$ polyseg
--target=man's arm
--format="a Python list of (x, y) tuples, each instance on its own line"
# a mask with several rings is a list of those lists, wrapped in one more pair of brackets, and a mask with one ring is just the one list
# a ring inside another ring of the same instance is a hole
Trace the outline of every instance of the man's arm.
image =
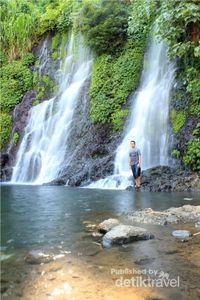
[(130, 169), (131, 166), (131, 157), (129, 155), (128, 163)]
[(138, 166), (141, 167), (141, 153), (139, 149), (138, 150)]
[(140, 168), (141, 166), (141, 154), (139, 154), (138, 159), (138, 164)]
[(131, 156), (129, 151), (129, 156), (128, 163), (130, 169), (131, 167)]

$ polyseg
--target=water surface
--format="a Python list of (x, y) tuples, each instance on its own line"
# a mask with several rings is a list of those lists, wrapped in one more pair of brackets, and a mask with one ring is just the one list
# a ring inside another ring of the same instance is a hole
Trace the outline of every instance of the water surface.
[[(178, 289), (162, 289), (158, 292), (172, 300), (175, 294), (177, 299), (189, 299), (189, 293), (196, 300), (200, 292), (198, 288), (199, 277), (199, 235), (185, 244), (171, 236), (172, 230), (179, 228), (195, 230), (194, 224), (171, 226), (139, 225), (153, 232), (155, 240), (141, 241), (127, 245), (105, 249), (101, 247), (100, 241), (92, 237), (92, 228), (87, 225), (97, 224), (105, 219), (112, 217), (121, 218), (122, 214), (138, 209), (151, 207), (156, 210), (163, 210), (173, 206), (176, 207), (187, 204), (199, 205), (198, 193), (157, 193), (111, 190), (103, 190), (87, 189), (52, 186), (4, 185), (1, 188), (2, 201), (1, 208), (1, 247), (3, 254), (2, 275), (5, 282), (11, 283), (7, 293), (11, 300), (17, 289), (23, 294), (29, 293), (34, 286), (38, 286), (37, 293), (43, 293), (39, 286), (44, 278), (40, 276), (38, 280), (38, 274), (43, 274), (45, 267), (46, 274), (51, 274), (50, 267), (46, 266), (31, 266), (24, 263), (24, 258), (29, 250), (42, 247), (56, 250), (58, 254), (60, 250), (72, 252), (70, 257), (64, 259), (61, 265), (63, 272), (68, 270), (70, 262), (71, 268), (79, 267), (85, 270), (89, 270), (89, 274), (83, 275), (89, 280), (83, 284), (88, 285), (88, 289), (92, 288), (94, 293), (107, 287), (110, 293), (115, 291), (114, 280), (118, 277), (111, 274), (111, 268), (148, 269), (150, 268), (168, 273), (172, 277), (181, 276), (182, 287)], [(76, 289), (82, 291), (80, 297), (84, 300), (83, 293), (84, 288), (80, 281), (74, 284)], [(123, 290), (124, 299), (129, 299), (129, 289)], [(190, 201), (183, 200), (184, 198), (193, 199)], [(103, 279), (103, 286), (98, 286)], [(38, 283), (32, 280), (37, 277)], [(14, 281), (19, 277), (18, 282)], [(59, 269), (57, 265), (54, 267)]]

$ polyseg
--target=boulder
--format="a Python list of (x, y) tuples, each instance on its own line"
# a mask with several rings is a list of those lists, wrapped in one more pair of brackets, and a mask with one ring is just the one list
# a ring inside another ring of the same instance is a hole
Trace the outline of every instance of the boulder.
[(48, 253), (46, 250), (42, 249), (34, 249), (30, 251), (29, 252), (25, 258), (25, 262), (29, 264), (36, 264), (49, 263), (49, 262), (54, 260), (54, 256), (53, 253)]
[(146, 229), (129, 225), (119, 225), (115, 226), (103, 236), (102, 243), (104, 247), (109, 247), (113, 245), (121, 245), (140, 240), (146, 240), (154, 238), (153, 234), (152, 234), (146, 230)]
[(106, 233), (111, 230), (114, 226), (116, 226), (120, 224), (119, 220), (113, 218), (109, 218), (111, 219), (105, 220), (98, 225), (98, 231), (101, 233)]

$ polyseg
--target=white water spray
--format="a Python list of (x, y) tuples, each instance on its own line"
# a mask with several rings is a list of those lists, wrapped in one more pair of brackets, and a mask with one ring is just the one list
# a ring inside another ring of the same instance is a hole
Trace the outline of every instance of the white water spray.
[(156, 41), (152, 41), (145, 59), (141, 83), (139, 89), (134, 95), (132, 101), (131, 114), (124, 138), (122, 142), (116, 151), (114, 175), (98, 181), (91, 184), (89, 187), (94, 188), (101, 188), (114, 189), (116, 188), (123, 189), (132, 184), (132, 175), (128, 165), (128, 159), (130, 140), (136, 140), (136, 146), (141, 150), (142, 160), (142, 170), (155, 166), (168, 164), (168, 126), (169, 104), (170, 93), (174, 77), (174, 73), (175, 69), (174, 64), (169, 62), (166, 53), (166, 46), (162, 43), (156, 43)]
[(60, 71), (62, 74), (59, 86), (59, 90), (55, 97), (32, 108), (29, 113), (29, 119), (22, 142), (18, 151), (16, 162), (11, 181), (13, 183), (28, 183), (40, 184), (51, 181), (56, 178), (58, 174), (66, 153), (66, 147), (75, 108), (78, 100), (81, 95), (85, 80), (89, 77), (92, 63), (91, 55), (88, 50), (84, 47), (82, 37), (79, 37), (79, 40), (75, 41), (73, 33), (67, 46), (67, 55), (64, 62), (64, 70), (62, 71), (62, 61), (60, 67)]

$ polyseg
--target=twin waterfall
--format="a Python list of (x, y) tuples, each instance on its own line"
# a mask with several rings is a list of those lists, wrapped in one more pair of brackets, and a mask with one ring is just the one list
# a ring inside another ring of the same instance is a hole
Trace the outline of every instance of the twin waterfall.
[[(59, 87), (59, 91), (55, 97), (36, 106), (31, 109), (27, 126), (25, 130), (25, 134), (19, 149), (12, 177), (12, 182), (41, 184), (53, 180), (58, 176), (60, 168), (65, 156), (66, 144), (74, 141), (68, 141), (71, 124), (73, 120), (73, 115), (85, 81), (90, 74), (92, 61), (90, 53), (84, 47), (80, 40), (74, 55), (73, 50), (74, 39), (72, 34), (70, 40), (67, 46), (67, 55), (65, 60)], [(98, 188), (123, 189), (130, 185), (131, 175), (128, 165), (128, 156), (130, 140), (135, 140), (138, 148), (140, 148), (142, 156), (142, 169), (146, 169), (153, 166), (168, 164), (168, 123), (170, 91), (173, 83), (175, 66), (167, 60), (165, 44), (152, 41), (145, 59), (143, 72), (140, 86), (132, 98), (132, 105), (129, 119), (123, 140), (116, 151), (115, 166), (114, 175), (108, 177), (100, 180), (89, 185), (90, 188)]]
[(62, 71), (63, 60), (61, 61), (60, 68), (61, 76), (58, 93), (53, 98), (34, 107), (30, 110), (28, 123), (25, 130), (25, 134), (17, 154), (17, 158), (11, 181), (13, 183), (29, 183), (40, 184), (51, 181), (57, 177), (59, 173), (60, 167), (64, 159), (70, 128), (77, 102), (83, 89), (85, 80), (90, 76), (91, 71), (92, 59), (88, 50), (84, 47), (82, 38), (80, 37), (76, 42), (72, 33), (69, 43), (67, 45), (67, 55), (64, 61), (64, 66)]
[(169, 104), (170, 92), (173, 82), (175, 69), (174, 64), (169, 62), (166, 55), (166, 46), (162, 43), (157, 43), (153, 40), (150, 45), (149, 50), (145, 58), (144, 64), (144, 68), (139, 89), (132, 97), (132, 104), (131, 113), (123, 141), (116, 150), (115, 165), (114, 175), (90, 184), (89, 188), (123, 189), (132, 184), (131, 172), (128, 165), (128, 156), (131, 139), (136, 141), (136, 146), (141, 150), (142, 162), (142, 170), (155, 166), (168, 164), (168, 126)]

